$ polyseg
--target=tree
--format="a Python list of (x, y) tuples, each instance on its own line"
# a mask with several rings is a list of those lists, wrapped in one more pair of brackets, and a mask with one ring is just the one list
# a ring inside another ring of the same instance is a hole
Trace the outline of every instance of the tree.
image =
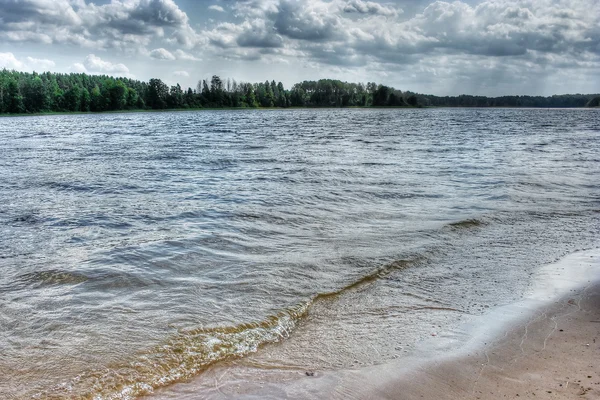
[(151, 79), (149, 82), (149, 87), (147, 104), (153, 109), (162, 109), (166, 108), (167, 104), (167, 98), (169, 93), (169, 89), (167, 85), (163, 83), (160, 79)]
[(590, 100), (586, 105), (588, 107), (600, 107), (600, 96), (599, 96)]
[(107, 79), (104, 84), (103, 89), (103, 96), (105, 99), (105, 103), (108, 110), (120, 110), (124, 109), (127, 103), (128, 90), (124, 83), (121, 80)]
[(210, 93), (210, 99), (213, 107), (223, 107), (225, 98), (224, 93), (223, 83), (220, 77), (214, 74), (211, 80)]
[(64, 93), (63, 99), (64, 103), (64, 107), (69, 111), (80, 111), (81, 107), (81, 89), (77, 86), (73, 86)]
[(169, 108), (182, 108), (184, 104), (183, 93), (183, 92), (179, 84), (175, 85), (177, 86), (171, 86), (170, 90), (167, 103)]
[(81, 100), (80, 109), (81, 111), (86, 112), (90, 111), (91, 105), (91, 97), (89, 92), (87, 88), (84, 87), (81, 91), (80, 100)]
[(253, 108), (258, 107), (258, 103), (255, 95), (254, 88), (252, 84), (246, 84), (246, 91), (245, 102), (248, 107), (252, 107)]
[(24, 106), (27, 110), (27, 111), (35, 113), (45, 111), (50, 107), (50, 100), (48, 96), (43, 82), (39, 75), (34, 73), (32, 79), (26, 81), (23, 89), (24, 99)]
[(410, 95), (406, 100), (406, 102), (410, 105), (414, 107), (417, 107), (418, 105), (418, 100), (416, 96), (416, 95), (412, 94), (414, 95)]
[[(211, 103), (211, 94), (210, 89), (206, 80), (202, 80), (202, 84), (200, 89), (199, 90), (201, 94), (201, 102), (203, 105), (207, 105)], [(200, 86), (200, 82), (198, 85)]]
[(90, 102), (90, 107), (92, 111), (104, 111), (104, 103), (99, 86), (95, 85), (92, 90), (90, 94), (91, 99)]
[(163, 108), (186, 108), (207, 106), (216, 107), (284, 107), (295, 106), (318, 107), (379, 106), (417, 106), (484, 107), (600, 107), (600, 94), (589, 95), (575, 94), (545, 97), (539, 96), (503, 96), (494, 98), (466, 95), (441, 97), (400, 91), (390, 87), (370, 82), (366, 84), (344, 82), (339, 80), (327, 79), (297, 83), (290, 90), (286, 90), (281, 82), (277, 83), (273, 80), (253, 84), (240, 82), (230, 79), (223, 80), (215, 74), (210, 80), (199, 80), (196, 91), (182, 88), (179, 84), (169, 87), (159, 79), (151, 79), (148, 83), (127, 78), (117, 78), (103, 75), (21, 72), (2, 69), (0, 73), (0, 113), (23, 113), (53, 111), (100, 111), (130, 109)]
[(373, 99), (372, 102), (373, 106), (387, 106), (388, 104), (388, 99), (390, 95), (390, 88), (386, 86), (382, 85), (381, 85), (374, 91), (373, 95)]
[(398, 90), (398, 93), (394, 92), (390, 93), (389, 97), (388, 98), (388, 104), (386, 105), (393, 106), (405, 106), (406, 104), (403, 99), (402, 95)]
[(14, 79), (9, 79), (7, 87), (6, 106), (5, 108), (8, 113), (21, 113), (25, 112), (25, 109), (22, 96), (19, 89), (18, 82)]
[(271, 84), (270, 84), (268, 80), (260, 87), (260, 93), (259, 97), (260, 103), (262, 107), (273, 107), (274, 105), (274, 95)]
[(138, 94), (136, 90), (132, 88), (128, 88), (127, 90), (126, 101), (126, 108), (131, 109), (138, 107), (139, 98)]

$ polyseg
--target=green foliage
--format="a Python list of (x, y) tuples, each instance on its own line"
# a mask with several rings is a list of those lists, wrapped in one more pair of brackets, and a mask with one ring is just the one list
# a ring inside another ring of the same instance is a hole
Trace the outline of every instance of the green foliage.
[(91, 97), (89, 92), (87, 88), (84, 87), (81, 91), (80, 98), (81, 103), (80, 106), (80, 110), (84, 112), (86, 112), (90, 111), (91, 103)]
[(81, 88), (77, 86), (73, 86), (67, 90), (64, 94), (62, 99), (64, 108), (69, 111), (80, 111), (81, 105)]
[(597, 96), (590, 100), (586, 105), (586, 107), (600, 107), (600, 96)]
[(413, 94), (414, 95), (410, 95), (406, 100), (406, 102), (410, 105), (414, 107), (418, 106), (419, 103), (418, 100), (417, 96)]
[(494, 97), (463, 95), (457, 96), (447, 96), (443, 97), (431, 95), (427, 95), (405, 92), (405, 95), (411, 96), (414, 95), (418, 100), (418, 104), (424, 106), (449, 107), (525, 107), (548, 108), (562, 108), (585, 107), (598, 94), (587, 95), (579, 94), (554, 95), (549, 97), (537, 96), (506, 96)]
[(18, 82), (14, 79), (9, 79), (6, 86), (5, 107), (6, 112), (11, 113), (23, 113), (25, 109), (23, 98), (20, 92)]
[(210, 80), (200, 80), (195, 90), (189, 88), (185, 90), (179, 84), (169, 87), (159, 79), (150, 79), (148, 83), (126, 78), (101, 75), (20, 72), (3, 69), (0, 73), (0, 113), (81, 112), (96, 112), (141, 109), (179, 109), (209, 107), (219, 108), (226, 107), (254, 108), (259, 107), (367, 107), (371, 106), (384, 107), (391, 106), (502, 107), (600, 107), (600, 96), (576, 94), (546, 97), (534, 96), (504, 96), (495, 98), (463, 95), (443, 97), (406, 92), (372, 82), (366, 84), (327, 79), (297, 83), (290, 90), (286, 90), (282, 83), (274, 80), (257, 83), (238, 82), (231, 79), (224, 80), (214, 74)]
[(337, 80), (324, 79), (317, 81), (306, 81), (294, 85), (289, 96), (289, 105), (299, 107), (337, 107), (360, 106), (367, 106), (372, 105), (373, 94), (379, 87), (375, 85), (368, 84), (366, 89), (362, 84), (344, 82)]

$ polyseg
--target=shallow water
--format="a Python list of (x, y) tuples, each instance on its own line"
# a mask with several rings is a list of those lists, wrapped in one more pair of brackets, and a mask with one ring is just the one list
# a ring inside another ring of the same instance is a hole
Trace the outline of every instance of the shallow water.
[(467, 314), (483, 313), (488, 307), (512, 301), (525, 293), (536, 268), (574, 250), (598, 246), (600, 235), (600, 112), (596, 110), (427, 109), (419, 110), (356, 110), (227, 111), (56, 116), (0, 119), (0, 317), (0, 396), (20, 398), (131, 398), (200, 375), (206, 366), (259, 351), (244, 361), (261, 368), (336, 368), (373, 364), (399, 356), (398, 344), (408, 345)]

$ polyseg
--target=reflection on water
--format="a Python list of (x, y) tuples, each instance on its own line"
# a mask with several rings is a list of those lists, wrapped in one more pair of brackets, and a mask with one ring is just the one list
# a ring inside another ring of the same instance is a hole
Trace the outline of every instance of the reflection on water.
[(4, 396), (54, 398), (129, 398), (198, 374), (212, 362), (243, 356), (270, 342), (250, 360), (261, 367), (335, 368), (381, 362), (398, 356), (398, 342), (411, 343), (435, 327), (520, 296), (530, 283), (528, 278), (536, 267), (570, 251), (598, 245), (600, 210), (600, 112), (595, 110), (425, 109), (421, 110), (339, 110), (223, 111), (4, 118), (0, 120), (0, 313), (0, 393)]

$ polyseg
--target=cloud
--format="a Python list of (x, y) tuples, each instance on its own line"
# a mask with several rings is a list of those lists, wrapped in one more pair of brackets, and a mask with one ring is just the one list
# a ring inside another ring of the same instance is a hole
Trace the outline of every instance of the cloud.
[(8, 52), (4, 53), (0, 53), (0, 69), (6, 68), (10, 70), (14, 69), (15, 70), (38, 71), (45, 71), (49, 70), (55, 66), (55, 62), (51, 60), (47, 59), (41, 59), (35, 58), (28, 56), (23, 60), (19, 60), (12, 52)]
[(40, 59), (31, 57), (27, 56), (29, 57), (26, 57), (26, 61), (27, 65), (28, 65), (34, 69), (37, 69), (45, 71), (49, 70), (52, 68), (56, 65), (54, 61), (46, 59)]
[(14, 69), (15, 70), (20, 70), (24, 68), (24, 64), (15, 57), (13, 53), (9, 52), (5, 53), (0, 53), (0, 68), (5, 68), (10, 70)]
[(0, 5), (2, 8), (2, 25), (24, 23), (33, 26), (33, 22), (52, 25), (76, 25), (81, 24), (81, 20), (68, 0), (0, 0)]
[(224, 8), (218, 5), (212, 5), (208, 7), (208, 9), (213, 11), (220, 12), (225, 12)]
[(425, 6), (421, 12), (408, 19), (399, 19), (401, 10), (390, 5), (364, 0), (278, 0), (250, 0), (236, 8), (237, 16), (243, 20), (236, 24), (222, 23), (207, 33), (213, 46), (229, 49), (232, 53), (243, 47), (294, 49), (306, 58), (330, 64), (345, 65), (359, 65), (370, 62), (381, 62), (403, 64), (436, 54), (456, 55), (467, 54), (500, 57), (522, 57), (533, 51), (572, 54), (578, 58), (584, 51), (600, 55), (600, 2), (593, 0), (558, 0), (490, 0), (471, 5), (458, 1), (452, 2), (436, 1)]
[(188, 77), (190, 76), (188, 72), (186, 71), (176, 71), (172, 74), (175, 76), (180, 77)]
[[(427, 83), (426, 76), (462, 79), (463, 71), (471, 71), (473, 78), (492, 83), (503, 76), (502, 69), (530, 77), (530, 70), (543, 77), (558, 76), (568, 70), (574, 73), (600, 69), (600, 0), (480, 0), (446, 1), (422, 0), (250, 0), (207, 2), (205, 10), (222, 13), (217, 20), (191, 20), (178, 4), (185, 5), (182, 0), (118, 0), (102, 1), (66, 0), (0, 0), (0, 42), (6, 45), (16, 42), (31, 42), (87, 48), (86, 53), (98, 53), (99, 49), (110, 49), (112, 54), (123, 54), (183, 62), (200, 61), (199, 55), (217, 65), (220, 59), (267, 63), (287, 63), (316, 70), (338, 71), (371, 71), (378, 76), (399, 76)], [(112, 64), (95, 72), (127, 73), (123, 64)], [(36, 62), (3, 56), (4, 64), (27, 66)], [(71, 70), (89, 70), (90, 61), (71, 65)], [(476, 71), (467, 66), (471, 64), (477, 67)]]
[(86, 73), (88, 72), (86, 67), (81, 63), (74, 63), (70, 68), (73, 72), (78, 73)]
[(88, 72), (93, 73), (109, 73), (124, 74), (128, 75), (130, 71), (124, 64), (118, 63), (114, 64), (108, 61), (104, 61), (99, 57), (93, 54), (89, 54), (84, 60), (83, 64), (74, 64), (78, 67), (82, 65)]
[(151, 51), (150, 50), (149, 56), (152, 58), (160, 60), (175, 60), (176, 58), (172, 53), (167, 50), (163, 48), (158, 48)]
[(179, 60), (188, 61), (201, 61), (201, 59), (196, 57), (195, 56), (180, 49), (177, 49), (174, 53), (175, 57)]
[(293, 39), (312, 41), (329, 40), (339, 36), (340, 30), (342, 32), (341, 17), (332, 11), (330, 3), (326, 3), (322, 1), (300, 1), (282, 0), (279, 5), (278, 10), (274, 19), (274, 27), (277, 32), (283, 35)]
[(11, 42), (62, 43), (91, 48), (119, 49), (125, 51), (132, 51), (147, 45), (153, 40), (170, 36), (175, 41), (183, 45), (195, 44), (199, 39), (190, 25), (188, 17), (173, 0), (113, 0), (106, 4), (87, 3), (81, 0), (0, 0), (0, 8), (2, 12), (0, 19), (0, 39)]
[(100, 33), (106, 31), (115, 30), (121, 34), (141, 35), (154, 34), (161, 36), (166, 28), (181, 28), (187, 26), (189, 21), (186, 13), (181, 10), (173, 0), (130, 0), (126, 1), (112, 1), (108, 4), (97, 6), (92, 3), (81, 9), (79, 13), (85, 22), (90, 24), (91, 28)]
[(347, 13), (355, 13), (376, 15), (391, 16), (396, 16), (403, 11), (400, 9), (396, 9), (392, 7), (382, 5), (378, 3), (370, 1), (355, 0), (351, 0), (344, 6), (343, 11)]

